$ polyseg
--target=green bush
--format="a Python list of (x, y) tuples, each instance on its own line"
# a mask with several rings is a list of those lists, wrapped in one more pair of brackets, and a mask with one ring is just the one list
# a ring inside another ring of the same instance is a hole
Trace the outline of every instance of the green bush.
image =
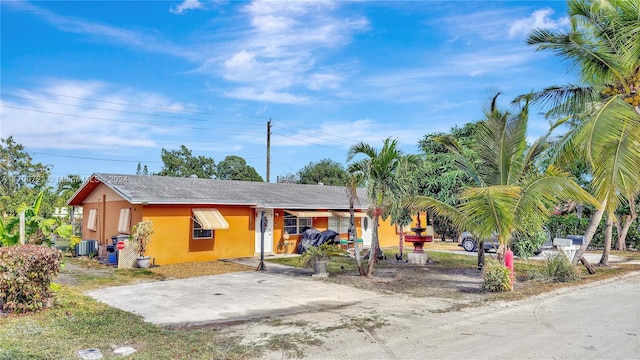
[(0, 309), (4, 311), (16, 312), (20, 313), (44, 309), (50, 305), (50, 287), (51, 281), (60, 271), (61, 251), (44, 246), (32, 245), (22, 245), (22, 246), (0, 247)]
[(539, 274), (539, 278), (537, 280), (541, 281), (562, 282), (572, 282), (580, 279), (580, 275), (576, 271), (575, 267), (571, 265), (569, 260), (563, 253), (556, 253), (548, 256)]
[[(579, 219), (574, 213), (566, 215), (552, 216), (545, 224), (551, 234), (552, 238), (559, 237), (565, 237), (568, 235), (583, 235), (588, 225), (590, 219), (586, 216)], [(631, 226), (626, 238), (626, 245), (629, 247), (640, 248), (640, 220), (636, 220)], [(602, 219), (590, 243), (590, 246), (597, 247), (601, 247), (604, 245), (605, 231), (605, 221)], [(613, 233), (612, 246), (616, 247), (617, 237), (617, 230), (614, 226)]]
[(534, 255), (534, 252), (542, 247), (544, 243), (548, 240), (548, 232), (542, 229), (531, 233), (514, 233), (512, 236), (512, 248), (515, 256), (522, 258), (528, 258)]
[(504, 265), (497, 261), (492, 259), (488, 259), (485, 263), (483, 269), (483, 273), (484, 283), (483, 287), (485, 291), (494, 292), (502, 292), (511, 290), (510, 273), (509, 269)]
[[(588, 217), (579, 218), (574, 213), (566, 215), (551, 216), (545, 225), (549, 230), (552, 238), (563, 238), (569, 235), (583, 235), (588, 225), (590, 220)], [(604, 244), (605, 230), (605, 223), (603, 219), (600, 223), (590, 243), (590, 246), (599, 247)]]

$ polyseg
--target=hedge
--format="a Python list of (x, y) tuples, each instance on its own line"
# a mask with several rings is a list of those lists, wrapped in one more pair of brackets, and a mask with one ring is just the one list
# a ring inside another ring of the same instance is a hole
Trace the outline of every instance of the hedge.
[(51, 303), (50, 285), (52, 280), (60, 271), (60, 260), (62, 255), (60, 251), (49, 247), (37, 245), (23, 245), (19, 246), (0, 247), (0, 309), (3, 311), (20, 313), (40, 310), (49, 307)]

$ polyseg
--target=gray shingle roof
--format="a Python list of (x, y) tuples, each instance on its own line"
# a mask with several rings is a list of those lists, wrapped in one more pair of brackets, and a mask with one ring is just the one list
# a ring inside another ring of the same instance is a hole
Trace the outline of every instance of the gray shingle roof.
[[(282, 183), (271, 183), (225, 180), (194, 178), (185, 178), (142, 175), (127, 175), (98, 173), (93, 175), (99, 180), (133, 204), (227, 204), (246, 205), (270, 208), (299, 209), (331, 209), (335, 210), (348, 209), (348, 197), (345, 187), (317, 185), (309, 185)], [(355, 205), (356, 209), (366, 209), (368, 205), (365, 189), (359, 188), (358, 193), (359, 198)]]

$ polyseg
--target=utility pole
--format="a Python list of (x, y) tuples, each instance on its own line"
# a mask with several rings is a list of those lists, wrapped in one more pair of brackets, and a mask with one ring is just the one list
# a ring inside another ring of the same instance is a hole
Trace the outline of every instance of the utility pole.
[(267, 141), (266, 162), (266, 182), (269, 183), (270, 181), (270, 145), (271, 125), (271, 119), (269, 119), (267, 123)]

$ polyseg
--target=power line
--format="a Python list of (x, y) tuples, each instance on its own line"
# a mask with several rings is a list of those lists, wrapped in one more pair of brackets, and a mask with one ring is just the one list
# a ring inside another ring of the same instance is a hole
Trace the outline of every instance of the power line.
[[(294, 132), (300, 134), (302, 134), (308, 137), (310, 135), (307, 133), (305, 133), (301, 131), (294, 130), (287, 128), (279, 126), (274, 125), (271, 127), (278, 128)], [(317, 137), (320, 139), (326, 139), (327, 141), (331, 141), (334, 143), (339, 144), (344, 146), (349, 147), (352, 145), (340, 142), (335, 141), (332, 139), (331, 139), (324, 137)], [(329, 134), (326, 135), (329, 136), (334, 137), (333, 135)]]
[(80, 115), (62, 113), (26, 108), (18, 107), (2, 104), (0, 104), (0, 108), (1, 107), (33, 112), (42, 113), (65, 116), (88, 119), (111, 122), (134, 124), (158, 127), (177, 128), (181, 129), (202, 130), (211, 130), (227, 132), (256, 133), (263, 133), (262, 131), (242, 130), (234, 130), (214, 128), (202, 127), (188, 126), (184, 126), (164, 124), (159, 124), (147, 122), (141, 122), (126, 120), (121, 120), (102, 118), (97, 117)]
[(344, 151), (344, 149), (341, 149), (329, 146), (316, 143), (303, 140), (289, 136), (282, 134), (278, 133), (274, 133), (272, 134), (277, 135), (295, 140), (301, 142), (313, 145), (324, 147), (334, 150)]
[[(209, 112), (196, 111), (190, 110), (179, 110), (170, 108), (145, 106), (143, 105), (126, 103), (86, 98), (47, 92), (33, 90), (21, 89), (17, 89), (18, 91), (50, 95), (69, 98), (81, 100), (91, 101), (109, 104), (120, 105), (147, 109), (167, 111), (170, 112), (177, 112), (197, 114), (206, 115), (217, 115)], [(264, 119), (264, 117), (259, 117), (245, 117), (248, 118)]]
[[(1, 96), (33, 101), (68, 106), (87, 109), (94, 110), (100, 110), (113, 112), (130, 114), (148, 116), (161, 117), (165, 118), (182, 120), (204, 122), (211, 122), (211, 120), (192, 118), (188, 118), (176, 116), (158, 114), (154, 114), (130, 111), (87, 106), (66, 103), (47, 100), (30, 98), (13, 95), (2, 94)], [(221, 121), (217, 120), (216, 123), (222, 123), (244, 125), (262, 125), (262, 123), (245, 123), (241, 122)]]
[[(276, 119), (277, 120), (283, 123), (293, 125), (301, 129), (305, 129), (313, 131), (318, 133), (323, 134), (334, 137), (339, 138), (350, 141), (355, 143), (359, 143), (361, 141), (332, 134), (311, 128), (301, 126), (295, 123), (290, 122)], [(295, 132), (302, 133), (301, 132), (294, 130), (290, 130)]]
[(72, 158), (88, 160), (105, 161), (115, 162), (138, 163), (163, 163), (160, 161), (134, 160), (114, 159), (87, 157), (69, 155), (55, 154), (43, 152), (28, 152), (31, 154), (35, 154), (52, 156), (59, 157)]

